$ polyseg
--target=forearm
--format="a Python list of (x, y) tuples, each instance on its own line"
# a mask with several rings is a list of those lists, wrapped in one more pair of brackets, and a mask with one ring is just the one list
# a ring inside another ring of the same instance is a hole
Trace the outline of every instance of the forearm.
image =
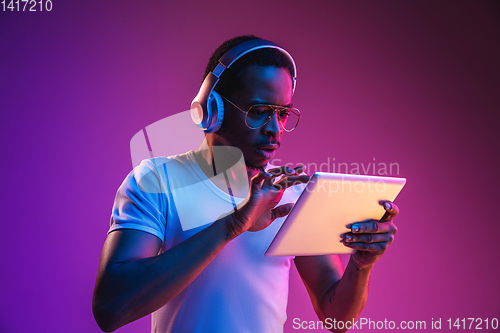
[(231, 238), (223, 218), (195, 235), (158, 256), (109, 264), (97, 278), (96, 287), (94, 294), (94, 313), (99, 324), (103, 330), (110, 331), (129, 323), (153, 312), (167, 303), (192, 282), (223, 248)]
[[(320, 302), (320, 308), (323, 316), (322, 320), (329, 318), (344, 322), (356, 320), (360, 314), (366, 303), (368, 295), (368, 285), (371, 272), (373, 265), (358, 269), (351, 258), (342, 277), (342, 278), (327, 291)], [(348, 329), (332, 331), (336, 332), (342, 332)]]

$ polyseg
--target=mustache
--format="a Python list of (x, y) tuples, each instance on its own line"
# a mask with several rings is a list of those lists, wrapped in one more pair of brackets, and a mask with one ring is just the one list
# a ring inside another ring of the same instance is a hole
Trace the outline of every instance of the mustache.
[(277, 145), (278, 149), (279, 148), (281, 144), (280, 141), (267, 141), (265, 142), (260, 142), (255, 145), (258, 146), (262, 146), (273, 145)]

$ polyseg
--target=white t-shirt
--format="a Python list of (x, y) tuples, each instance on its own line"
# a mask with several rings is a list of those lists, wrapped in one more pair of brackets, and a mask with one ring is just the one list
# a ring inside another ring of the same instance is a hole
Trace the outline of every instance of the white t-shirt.
[[(152, 314), (152, 332), (252, 332), (282, 332), (285, 321), (288, 296), (289, 269), (293, 257), (267, 257), (263, 254), (283, 222), (284, 218), (278, 218), (267, 228), (258, 232), (245, 232), (227, 244), (210, 264), (176, 297)], [(168, 157), (161, 157), (145, 160), (128, 175), (118, 190), (112, 212), (110, 232), (120, 229), (136, 229), (155, 235), (163, 241), (160, 254), (207, 227), (222, 215), (233, 212), (233, 205), (239, 204), (244, 198), (232, 197), (217, 187), (205, 175), (196, 162), (192, 151), (185, 154)], [(296, 201), (305, 186), (297, 185), (286, 190), (279, 205)]]

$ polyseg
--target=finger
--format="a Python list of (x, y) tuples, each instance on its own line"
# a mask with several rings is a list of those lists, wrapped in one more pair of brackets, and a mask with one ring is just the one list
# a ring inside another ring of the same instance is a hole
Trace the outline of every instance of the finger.
[(372, 252), (376, 254), (381, 254), (385, 252), (390, 243), (389, 242), (373, 243), (355, 242), (353, 243), (343, 243), (345, 246), (356, 250)]
[(273, 186), (276, 180), (276, 178), (280, 179), (284, 175), (293, 175), (295, 172), (295, 170), (289, 167), (285, 166), (282, 166), (278, 167), (267, 170), (267, 173), (271, 174), (272, 176), (271, 178), (266, 180), (263, 185), (269, 187)]
[(306, 168), (306, 166), (305, 165), (301, 165), (294, 168), (295, 171), (295, 174), (298, 175), (304, 172)]
[(388, 242), (390, 245), (394, 240), (394, 235), (393, 233), (369, 234), (357, 234), (347, 233), (342, 235), (342, 239), (341, 241), (348, 243), (355, 243), (359, 242), (368, 243), (375, 243)]
[(258, 174), (253, 177), (252, 178), (250, 184), (251, 189), (254, 190), (258, 190), (261, 188), (262, 182), (268, 179), (272, 178), (272, 174), (265, 172), (259, 172)]
[(272, 175), (276, 177), (283, 174), (286, 175), (294, 175), (296, 170), (286, 166), (281, 166), (279, 167), (278, 167), (267, 170), (267, 172), (272, 174)]
[(395, 234), (397, 231), (397, 227), (391, 222), (368, 221), (370, 222), (357, 222), (353, 224), (348, 226), (353, 234), (376, 233), (391, 233)]
[[(280, 180), (287, 176), (296, 175), (303, 173), (306, 168), (305, 164), (294, 168), (293, 169), (289, 167), (285, 166), (278, 167), (271, 169), (270, 168), (267, 172), (272, 174), (273, 176), (271, 179), (266, 181), (266, 186), (271, 186), (275, 184)], [(275, 180), (278, 179), (278, 181)]]
[(277, 218), (283, 217), (289, 214), (294, 205), (293, 203), (287, 203), (289, 204), (284, 204), (274, 208), (274, 209), (271, 210), (272, 216), (272, 220), (274, 220)]
[(384, 208), (386, 211), (384, 215), (380, 220), (380, 222), (386, 222), (391, 220), (396, 216), (399, 214), (399, 208), (393, 203), (389, 201), (384, 201), (386, 202), (381, 203)]
[(301, 175), (303, 176), (291, 176), (285, 177), (281, 179), (276, 183), (274, 185), (277, 189), (282, 190), (284, 190), (291, 186), (300, 184), (305, 183), (306, 183), (310, 180), (310, 176), (306, 175)]

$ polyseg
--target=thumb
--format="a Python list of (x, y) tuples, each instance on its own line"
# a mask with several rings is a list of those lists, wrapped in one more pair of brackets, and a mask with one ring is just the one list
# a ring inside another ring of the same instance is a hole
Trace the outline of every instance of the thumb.
[(265, 172), (260, 172), (252, 178), (250, 182), (250, 188), (254, 191), (258, 191), (261, 187), (262, 181), (268, 179), (272, 178), (272, 174)]
[(272, 219), (273, 221), (277, 218), (283, 217), (289, 214), (294, 205), (293, 203), (287, 203), (289, 204), (284, 204), (274, 208), (274, 209), (271, 210), (272, 215)]

